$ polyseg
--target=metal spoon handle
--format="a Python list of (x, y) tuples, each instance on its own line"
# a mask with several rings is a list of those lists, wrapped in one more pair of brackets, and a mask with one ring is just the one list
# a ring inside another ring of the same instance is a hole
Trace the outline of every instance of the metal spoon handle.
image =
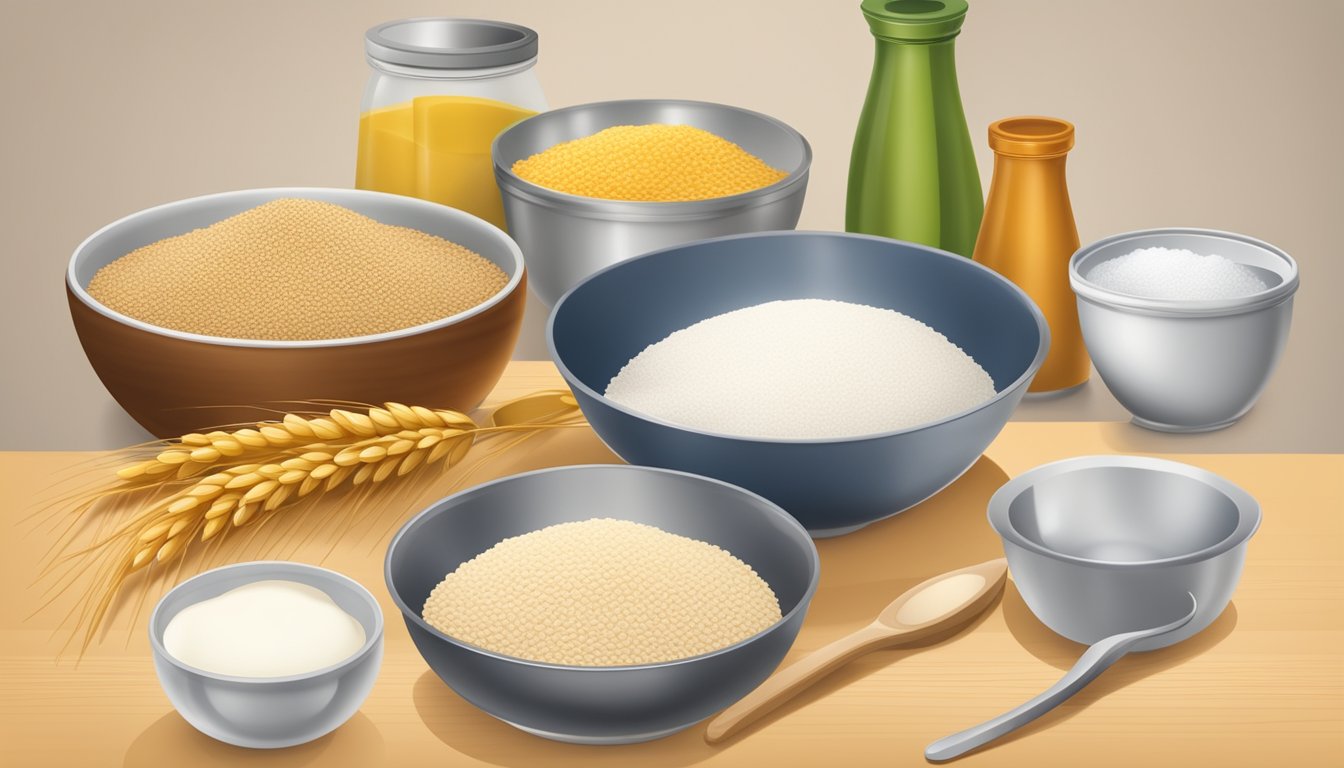
[(953, 759), (999, 738), (1042, 716), (1078, 692), (1127, 653), (1132, 646), (1140, 641), (1178, 629), (1188, 623), (1195, 615), (1196, 607), (1192, 607), (1189, 613), (1177, 621), (1159, 627), (1110, 636), (1089, 647), (1070, 670), (1057, 682), (1047, 690), (1018, 707), (985, 722), (934, 742), (926, 748), (925, 755), (928, 760), (938, 762)]

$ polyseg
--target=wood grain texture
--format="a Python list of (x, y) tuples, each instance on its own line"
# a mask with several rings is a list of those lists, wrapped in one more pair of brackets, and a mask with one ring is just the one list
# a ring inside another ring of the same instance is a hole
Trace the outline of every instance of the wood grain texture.
[[(706, 740), (713, 744), (725, 741), (780, 707), (837, 670), (860, 657), (882, 649), (918, 646), (960, 630), (997, 602), (1007, 581), (1008, 568), (1006, 558), (997, 559), (936, 576), (909, 589), (884, 608), (873, 622), (779, 669), (755, 689), (710, 719), (705, 729)], [(944, 594), (938, 606), (939, 615), (924, 617), (909, 625), (902, 621), (906, 607), (925, 596), (935, 594), (930, 588), (954, 578), (978, 578), (979, 587), (971, 594), (950, 601)]]
[[(0, 552), (0, 766), (332, 765), (661, 766), (922, 765), (925, 744), (1020, 703), (1052, 683), (1083, 649), (1037, 623), (1010, 581), (1000, 602), (962, 634), (921, 648), (880, 651), (858, 660), (721, 745), (706, 745), (701, 726), (652, 744), (601, 748), (555, 744), (518, 732), (471, 707), (440, 682), (416, 654), (386, 592), (380, 572), (388, 531), (433, 498), (434, 491), (354, 537), (315, 536), (289, 556), (344, 571), (375, 592), (388, 616), (385, 665), (363, 711), (336, 732), (310, 745), (273, 752), (252, 752), (223, 745), (195, 732), (174, 713), (154, 678), (142, 614), (134, 623), (126, 613), (80, 663), (58, 656), (63, 598), (37, 614), (46, 584), (30, 585), (52, 536), (28, 519), (29, 506), (89, 453), (0, 453), (1, 522), (6, 530)], [(1264, 508), (1264, 525), (1250, 544), (1245, 571), (1232, 605), (1210, 628), (1181, 645), (1124, 659), (1081, 694), (1003, 743), (961, 761), (966, 766), (1344, 765), (1344, 455), (1165, 455), (1224, 475), (1256, 496)], [(1123, 424), (1011, 422), (974, 468), (949, 489), (917, 508), (849, 536), (818, 542), (823, 562), (822, 581), (804, 627), (785, 664), (862, 626), (898, 594), (931, 575), (997, 557), (1000, 545), (984, 519), (985, 502), (1002, 481), (1048, 460), (1123, 450)], [(550, 436), (478, 470), (472, 481), (548, 465), (614, 460), (590, 431), (574, 430)], [(560, 384), (547, 363), (513, 363), (489, 403)]]

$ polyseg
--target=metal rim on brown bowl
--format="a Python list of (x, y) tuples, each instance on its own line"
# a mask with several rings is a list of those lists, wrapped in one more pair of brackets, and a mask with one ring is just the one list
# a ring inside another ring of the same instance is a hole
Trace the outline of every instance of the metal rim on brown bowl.
[[(416, 198), (368, 190), (316, 187), (277, 187), (237, 190), (187, 198), (140, 210), (109, 223), (84, 239), (71, 255), (66, 272), (66, 284), (72, 294), (82, 303), (94, 311), (119, 323), (162, 336), (212, 345), (260, 348), (306, 348), (347, 346), (379, 342), (421, 334), (461, 322), (486, 311), (500, 303), (517, 289), (526, 275), (524, 257), (517, 243), (505, 232), (492, 224), (464, 211)], [(396, 200), (396, 205), (430, 211), (466, 226), (479, 228), (503, 244), (512, 258), (509, 280), (498, 292), (485, 301), (459, 313), (422, 324), (376, 334), (328, 339), (296, 340), (265, 340), (219, 337), (174, 330), (150, 324), (106, 307), (91, 296), (76, 275), (77, 268), (92, 244), (110, 231), (136, 224), (138, 219), (214, 201), (250, 195), (269, 195), (271, 200), (286, 197), (313, 199), (341, 204), (329, 198)]]

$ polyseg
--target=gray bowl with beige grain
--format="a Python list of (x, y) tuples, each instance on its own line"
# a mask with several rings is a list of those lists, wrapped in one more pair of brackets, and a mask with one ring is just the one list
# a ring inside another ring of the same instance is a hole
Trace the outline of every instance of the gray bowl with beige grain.
[[(413, 642), (432, 670), (459, 695), (487, 713), (522, 730), (548, 739), (585, 744), (617, 744), (647, 741), (678, 732), (728, 706), (762, 683), (782, 660), (795, 639), (819, 580), (819, 554), (805, 530), (782, 509), (761, 497), (721, 481), (675, 471), (627, 465), (589, 465), (538, 470), (486, 483), (439, 501), (408, 522), (393, 539), (386, 557), (385, 574), (389, 592), (401, 611)], [(531, 661), (486, 650), (446, 634), (425, 621), (421, 613), (427, 597), (446, 574), (505, 539), (557, 524), (605, 517), (637, 522), (722, 547), (754, 569), (776, 594), (783, 617), (752, 637), (710, 653), (668, 662), (625, 666), (572, 666)]]

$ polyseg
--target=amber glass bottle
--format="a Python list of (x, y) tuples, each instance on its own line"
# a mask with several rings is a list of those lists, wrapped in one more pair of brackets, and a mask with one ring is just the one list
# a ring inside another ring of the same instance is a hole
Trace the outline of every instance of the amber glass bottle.
[(1041, 309), (1051, 330), (1051, 345), (1045, 361), (1029, 389), (1033, 393), (1061, 392), (1081, 385), (1088, 379), (1090, 366), (1079, 325), (1076, 300), (1069, 283), (1068, 261), (1080, 245), (1065, 178), (1065, 157), (1074, 144), (1074, 126), (1063, 119), (1034, 117), (1012, 117), (990, 124), (988, 142), (995, 155), (994, 170), (981, 227), (974, 250), (974, 260), (999, 272), (1023, 289)]

